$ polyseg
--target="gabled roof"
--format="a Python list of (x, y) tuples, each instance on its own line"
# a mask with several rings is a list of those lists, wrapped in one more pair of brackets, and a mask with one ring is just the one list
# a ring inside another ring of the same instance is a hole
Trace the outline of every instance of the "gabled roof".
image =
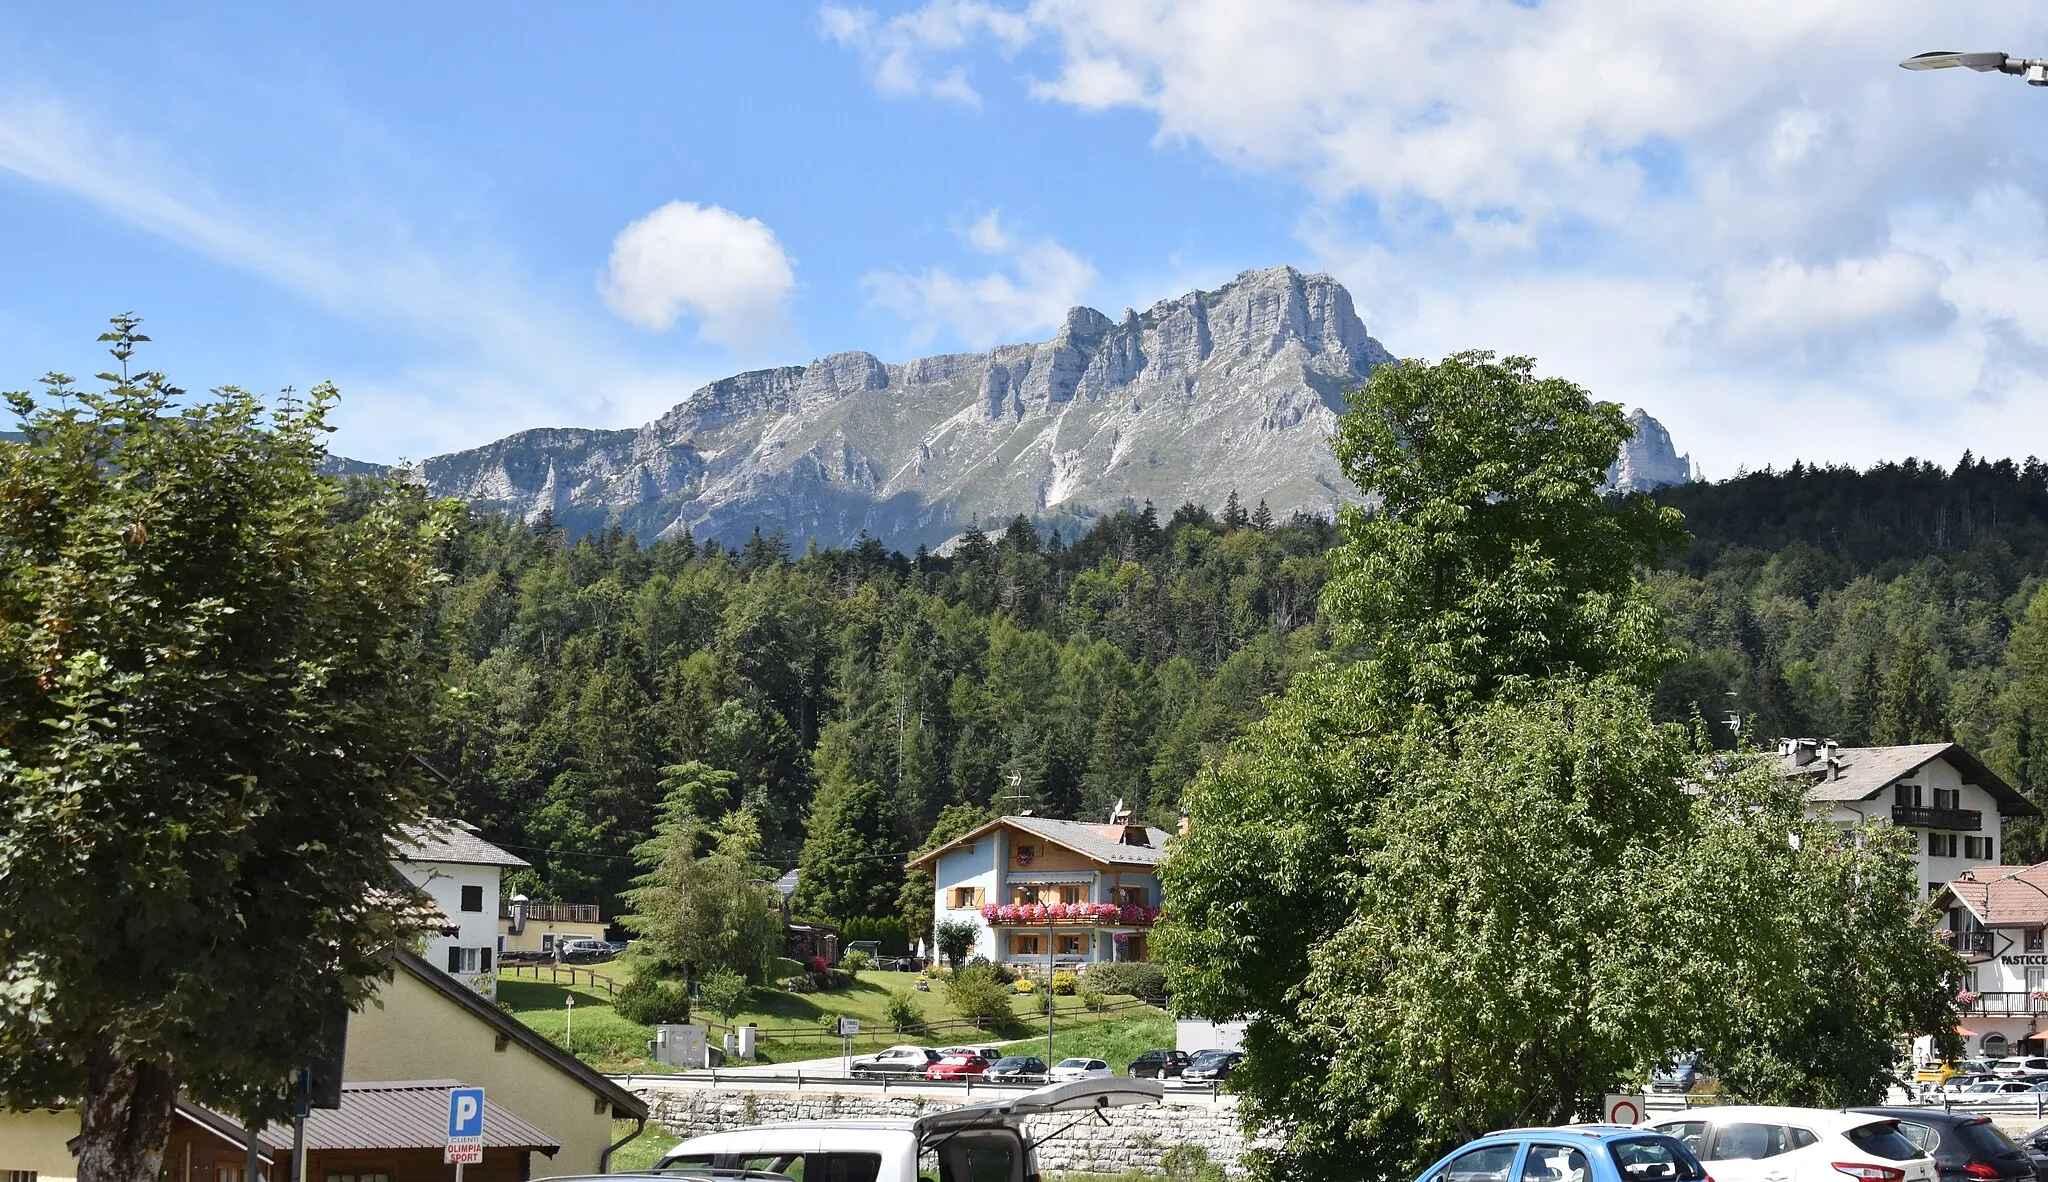
[(908, 866), (915, 868), (933, 862), (944, 853), (974, 841), (1000, 827), (1014, 828), (1103, 863), (1151, 868), (1163, 860), (1169, 835), (1165, 830), (1149, 827), (1131, 827), (1142, 831), (1149, 844), (1137, 845), (1125, 843), (1126, 826), (1116, 824), (1101, 824), (1027, 816), (1003, 816), (930, 851), (909, 859)]
[(482, 839), (474, 827), (464, 822), (434, 819), (418, 826), (403, 826), (401, 836), (393, 841), (393, 858), (398, 861), (418, 863), (442, 863), (527, 868), (530, 863)]
[(394, 965), (471, 1013), (474, 1017), (569, 1075), (611, 1104), (615, 1116), (644, 1120), (649, 1111), (645, 1102), (485, 999), (459, 981), (409, 952), (394, 949), (390, 955)]
[(2048, 927), (2048, 862), (2027, 866), (1978, 866), (1965, 871), (1947, 883), (1946, 892), (1974, 913), (1983, 927)]
[(1997, 801), (2002, 816), (2037, 816), (2040, 810), (1960, 745), (1952, 743), (1837, 748), (1838, 771), (1835, 780), (1826, 780), (1826, 761), (1818, 758), (1800, 767), (1791, 756), (1780, 756), (1779, 769), (1781, 776), (1808, 778), (1807, 800), (1819, 802), (1850, 802), (1868, 800), (1935, 759), (1942, 758), (1957, 768), (1965, 782), (1983, 789)]

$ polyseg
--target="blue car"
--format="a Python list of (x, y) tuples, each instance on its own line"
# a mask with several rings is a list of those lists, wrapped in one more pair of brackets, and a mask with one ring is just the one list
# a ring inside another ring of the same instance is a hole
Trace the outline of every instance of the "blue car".
[(1695, 1156), (1679, 1140), (1659, 1132), (1609, 1125), (1578, 1125), (1558, 1127), (1514, 1129), (1491, 1134), (1466, 1144), (1428, 1168), (1418, 1182), (1705, 1182), (1707, 1174)]

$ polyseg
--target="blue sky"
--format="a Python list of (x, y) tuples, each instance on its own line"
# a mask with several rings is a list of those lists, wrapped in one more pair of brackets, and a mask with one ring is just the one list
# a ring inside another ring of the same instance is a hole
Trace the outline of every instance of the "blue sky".
[(1042, 336), (1073, 302), (1117, 312), (1279, 262), (1333, 273), (1351, 288), (1374, 335), (1406, 357), (1480, 346), (1526, 353), (1604, 396), (1655, 412), (1713, 476), (1772, 462), (2047, 452), (2048, 304), (2027, 286), (2048, 261), (2042, 162), (2048, 95), (2007, 77), (1900, 72), (1895, 60), (1926, 47), (2048, 52), (2048, 16), (2017, 3), (1978, 3), (1959, 16), (1905, 0), (1513, 4), (1505, 0), (932, 1), (922, 4), (609, 5), (532, 12), (503, 6), (358, 4), (327, 13), (219, 3), (126, 11), (0, 2), (0, 318), (0, 389), (102, 367), (92, 341), (106, 315), (134, 310), (156, 339), (147, 360), (185, 386), (342, 386), (336, 450), (372, 459), (416, 458), (537, 425), (634, 426), (727, 372), (862, 347), (891, 360)]

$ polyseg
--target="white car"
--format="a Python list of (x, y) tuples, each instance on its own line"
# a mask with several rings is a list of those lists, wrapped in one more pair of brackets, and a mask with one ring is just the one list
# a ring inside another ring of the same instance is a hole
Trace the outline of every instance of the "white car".
[(1062, 1060), (1051, 1068), (1049, 1078), (1055, 1083), (1079, 1080), (1112, 1078), (1113, 1072), (1105, 1060), (1075, 1057)]
[(937, 1062), (941, 1057), (940, 1052), (924, 1047), (905, 1045), (890, 1048), (870, 1058), (856, 1060), (850, 1065), (854, 1077), (923, 1077), (930, 1064)]
[(2001, 1077), (2015, 1079), (2048, 1079), (2048, 1057), (2038, 1057), (2020, 1056), (1999, 1060), (1993, 1065), (1992, 1073)]
[(2019, 1079), (2002, 1079), (1974, 1084), (1958, 1092), (1948, 1095), (1944, 1098), (1955, 1104), (1994, 1103), (2020, 1097), (2030, 1097), (2044, 1089), (2043, 1085), (2048, 1082)]
[(1729, 1106), (1690, 1110), (1640, 1125), (1673, 1136), (1694, 1152), (1715, 1182), (1934, 1182), (1939, 1174), (1933, 1159), (1902, 1134), (1896, 1120), (1878, 1115), (1793, 1107)]
[(863, 1178), (876, 1182), (920, 1182), (919, 1153), (936, 1157), (940, 1178), (968, 1179), (978, 1176), (1020, 1180), (1040, 1175), (1034, 1150), (1041, 1141), (1022, 1137), (1025, 1117), (1065, 1113), (1102, 1115), (1104, 1109), (1161, 1103), (1163, 1089), (1157, 1080), (1120, 1080), (1056, 1084), (1000, 1101), (932, 1112), (915, 1119), (845, 1119), (758, 1126), (690, 1138), (668, 1151), (655, 1166), (672, 1180), (691, 1177), (750, 1178), (765, 1182), (774, 1177), (815, 1180)]

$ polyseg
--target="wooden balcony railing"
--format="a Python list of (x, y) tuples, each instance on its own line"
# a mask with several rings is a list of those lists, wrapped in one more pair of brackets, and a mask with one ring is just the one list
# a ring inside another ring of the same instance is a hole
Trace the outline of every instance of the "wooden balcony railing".
[(1976, 832), (1982, 828), (1981, 811), (1971, 809), (1894, 805), (1891, 812), (1892, 823), (1900, 826), (1944, 830)]

